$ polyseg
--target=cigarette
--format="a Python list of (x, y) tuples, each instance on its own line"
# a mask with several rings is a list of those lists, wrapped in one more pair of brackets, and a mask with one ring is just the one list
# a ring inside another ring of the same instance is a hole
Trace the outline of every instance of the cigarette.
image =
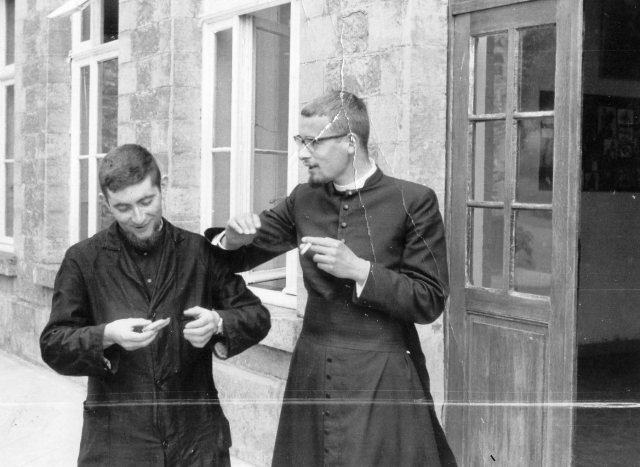
[(309, 243), (302, 243), (299, 247), (300, 251), (300, 255), (304, 255), (311, 247), (312, 245)]

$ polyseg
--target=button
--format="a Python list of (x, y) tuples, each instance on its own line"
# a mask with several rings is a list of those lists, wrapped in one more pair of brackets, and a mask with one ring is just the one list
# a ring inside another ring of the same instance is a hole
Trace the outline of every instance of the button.
[(326, 375), (326, 379), (329, 380), (331, 380), (331, 375)]
[(349, 206), (350, 205), (347, 204), (343, 205), (343, 209), (346, 210), (350, 209), (349, 208)]
[(325, 448), (324, 451), (325, 453), (329, 453), (329, 449), (327, 448)]
[(329, 415), (330, 417), (330, 410), (329, 412), (328, 410), (324, 412), (323, 415), (328, 417)]
[(347, 197), (348, 196), (352, 196), (353, 195), (353, 191), (350, 190), (346, 192)]
[(330, 356), (328, 359), (327, 357), (327, 362), (331, 363), (332, 362), (332, 358)]
[(143, 256), (148, 256), (148, 252), (144, 251), (146, 252), (143, 252)]
[(325, 395), (326, 399), (330, 399), (331, 397), (332, 396), (328, 393), (326, 394)]
[(162, 441), (162, 445), (164, 448), (168, 447), (169, 444), (167, 440), (163, 440), (165, 441)]
[(148, 282), (146, 283), (150, 283), (148, 284), (152, 283), (152, 279), (150, 278), (149, 277), (146, 281)]
[(161, 387), (161, 381), (158, 379), (155, 380), (155, 385), (159, 387), (160, 385)]
[(343, 228), (346, 228), (347, 227), (347, 223), (346, 222), (343, 222), (339, 225)]
[(324, 429), (324, 433), (325, 435), (329, 435), (329, 430), (328, 429)]

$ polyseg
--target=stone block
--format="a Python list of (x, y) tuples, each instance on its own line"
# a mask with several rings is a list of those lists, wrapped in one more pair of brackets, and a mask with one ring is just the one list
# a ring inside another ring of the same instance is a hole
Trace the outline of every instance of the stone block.
[(136, 123), (132, 122), (119, 122), (118, 127), (118, 144), (135, 143), (136, 141)]
[(171, 25), (169, 19), (159, 23), (153, 23), (135, 30), (131, 32), (131, 57), (136, 60), (161, 52), (168, 52), (170, 49)]
[(0, 275), (8, 277), (15, 277), (17, 274), (17, 263), (18, 259), (16, 255), (12, 253), (4, 252), (0, 251)]
[(316, 0), (301, 0), (301, 7), (303, 19), (309, 19), (325, 15), (327, 14), (326, 5), (324, 1)]
[(123, 31), (121, 30), (118, 38), (119, 48), (118, 61), (120, 66), (125, 63), (128, 63), (132, 61), (132, 32), (128, 30), (129, 31)]
[(191, 188), (196, 194), (200, 186), (200, 179), (199, 175), (200, 171), (200, 157), (193, 157), (190, 155), (173, 157), (170, 177), (172, 182), (172, 187)]
[(171, 0), (139, 0), (135, 2), (135, 16), (136, 26), (138, 27), (161, 21), (171, 17)]
[(162, 153), (168, 153), (170, 133), (170, 128), (171, 124), (170, 120), (155, 120), (151, 122), (151, 144), (149, 149), (153, 154)]
[(339, 43), (343, 55), (347, 55), (366, 52), (368, 47), (369, 33), (369, 25), (367, 12), (362, 11), (355, 11), (347, 15), (339, 17), (337, 21), (337, 28), (339, 35)]
[(119, 37), (120, 41), (124, 32), (128, 32), (136, 29), (137, 25), (138, 16), (137, 12), (138, 8), (138, 0), (132, 1), (120, 1), (119, 6), (119, 28), (120, 32)]
[(55, 278), (60, 265), (50, 264), (38, 264), (34, 266), (33, 273), (33, 283), (40, 286), (48, 288), (53, 289)]
[(255, 374), (251, 372), (237, 368), (229, 364), (216, 361), (213, 365), (214, 380), (219, 393), (223, 409), (230, 422), (233, 444), (232, 453), (246, 461), (256, 465), (266, 465), (270, 464), (281, 404), (281, 400), (284, 387), (284, 381)]
[(42, 64), (40, 60), (33, 60), (22, 64), (22, 83), (21, 83), (24, 88), (27, 88), (34, 85), (46, 83), (46, 71)]
[(201, 86), (202, 70), (202, 57), (201, 52), (189, 53), (182, 53), (182, 51), (176, 51), (173, 56), (174, 60), (174, 75), (173, 82), (175, 86), (190, 86), (198, 88)]
[(48, 41), (46, 53), (52, 55), (50, 54), (65, 56), (70, 51), (72, 42), (71, 33), (71, 27), (60, 29), (48, 29), (48, 34), (45, 36), (42, 34)]
[(171, 70), (172, 66), (170, 53), (163, 53), (151, 56), (137, 62), (136, 65), (136, 91), (148, 90), (171, 85)]
[(118, 90), (119, 96), (128, 95), (137, 91), (137, 64), (134, 62), (130, 62), (124, 63), (120, 62), (118, 69)]
[(410, 87), (409, 72), (410, 63), (409, 62), (409, 47), (393, 47), (380, 52), (381, 74), (380, 93), (385, 95), (392, 94), (399, 94), (409, 92), (406, 88)]
[(173, 105), (173, 118), (176, 120), (185, 120), (199, 118), (201, 113), (201, 89), (196, 87), (176, 86), (172, 89), (174, 90)]
[(44, 58), (44, 63), (46, 64), (47, 72), (47, 83), (50, 84), (59, 84), (58, 83), (67, 85), (70, 90), (71, 74), (69, 65), (67, 58), (68, 51), (63, 55), (50, 55)]
[(407, 11), (405, 2), (401, 1), (383, 1), (372, 3), (368, 9), (369, 29), (369, 50), (373, 51), (386, 49), (390, 47), (396, 47), (402, 45), (406, 45), (410, 43), (409, 26), (406, 16)]
[(350, 56), (343, 59), (335, 59), (328, 62), (325, 72), (325, 88), (329, 90), (342, 89), (353, 93), (361, 97), (378, 94), (380, 90), (381, 72), (380, 55), (362, 55)]
[(130, 95), (122, 95), (122, 94), (118, 96), (118, 123), (125, 123), (131, 121), (131, 108), (130, 106), (131, 102)]
[[(48, 133), (46, 136), (46, 151), (47, 159), (55, 159), (60, 157), (64, 158), (64, 165), (67, 171), (68, 171), (68, 162), (70, 142), (68, 131), (65, 133)], [(68, 180), (68, 172), (60, 175), (58, 176), (63, 177), (58, 180)], [(52, 166), (54, 170), (58, 166)], [(48, 166), (46, 170), (49, 170)]]
[[(271, 329), (268, 334), (261, 343), (261, 345), (288, 352), (292, 352), (298, 339), (302, 324), (302, 320), (291, 310), (276, 310), (275, 307), (269, 305), (268, 308), (271, 314)], [(301, 277), (297, 283), (302, 284)]]
[(409, 134), (405, 128), (406, 124), (402, 98), (396, 94), (386, 94), (388, 95), (372, 96), (366, 100), (371, 126), (371, 133), (375, 135), (377, 140), (398, 140), (403, 139), (405, 133)]
[(183, 17), (196, 18), (200, 17), (203, 11), (202, 6), (204, 2), (201, 0), (172, 0), (171, 9), (172, 17), (176, 18)]
[(28, 186), (32, 187), (37, 185), (42, 182), (45, 178), (45, 162), (40, 159), (31, 159), (29, 160), (24, 160), (22, 163), (22, 170), (21, 179), (22, 183)]
[(178, 222), (197, 222), (196, 227), (196, 232), (199, 225), (199, 193), (194, 191), (193, 187), (184, 188), (179, 186), (174, 186), (170, 179), (171, 187), (170, 185), (167, 202), (167, 212), (172, 220)]
[(171, 88), (165, 87), (144, 91), (140, 91), (130, 96), (131, 116), (132, 120), (144, 120), (165, 119), (169, 118), (169, 114), (171, 93)]
[[(41, 260), (43, 262), (54, 264), (59, 264), (62, 260), (66, 251), (69, 246), (69, 241), (68, 222), (68, 213), (65, 213), (65, 216), (58, 218), (56, 222), (59, 223), (64, 224), (67, 230), (62, 237), (45, 238), (43, 241), (43, 246)], [(45, 303), (51, 303), (50, 297)]]
[(146, 121), (138, 121), (135, 125), (135, 137), (134, 142), (147, 148), (151, 146), (151, 127), (150, 122)]
[(437, 46), (446, 48), (448, 39), (448, 6), (449, 2), (446, 0), (415, 0), (413, 9), (414, 15), (411, 26), (411, 36), (413, 44), (424, 46)]
[(200, 52), (202, 47), (202, 31), (199, 25), (199, 22), (196, 18), (181, 17), (173, 19), (173, 42), (174, 40), (173, 49), (182, 52)]
[(173, 130), (172, 151), (173, 157), (180, 156), (182, 157), (186, 155), (193, 158), (198, 159), (200, 155), (201, 123), (200, 119), (194, 119), (190, 120), (176, 120), (173, 124)]
[(277, 378), (282, 380), (286, 380), (288, 373), (291, 356), (291, 353), (261, 345), (257, 345), (246, 350), (240, 354), (229, 359), (228, 363), (245, 369), (253, 372)]
[(300, 59), (302, 63), (318, 60), (323, 60), (335, 57), (339, 46), (339, 34), (335, 24), (332, 21), (331, 17), (327, 16), (321, 16), (308, 21), (302, 29), (301, 36)]

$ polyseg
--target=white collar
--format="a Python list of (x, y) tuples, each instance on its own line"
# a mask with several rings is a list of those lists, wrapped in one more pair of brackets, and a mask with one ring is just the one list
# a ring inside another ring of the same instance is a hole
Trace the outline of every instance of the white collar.
[(334, 182), (334, 186), (337, 191), (341, 192), (349, 190), (357, 190), (361, 189), (369, 178), (376, 172), (377, 168), (376, 164), (371, 160), (371, 166), (369, 170), (364, 174), (348, 184), (344, 185), (340, 185)]

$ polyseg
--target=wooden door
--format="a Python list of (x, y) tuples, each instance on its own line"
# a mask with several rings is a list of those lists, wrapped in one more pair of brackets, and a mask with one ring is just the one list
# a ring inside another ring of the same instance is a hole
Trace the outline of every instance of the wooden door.
[(565, 466), (571, 463), (572, 409), (575, 375), (575, 331), (579, 165), (581, 22), (580, 2), (569, 0), (539, 0), (510, 4), (500, 0), (461, 0), (452, 4), (451, 102), (450, 129), (450, 179), (448, 225), (450, 234), (451, 294), (447, 343), (447, 381), (448, 403), (445, 418), (447, 433), (461, 466)]

